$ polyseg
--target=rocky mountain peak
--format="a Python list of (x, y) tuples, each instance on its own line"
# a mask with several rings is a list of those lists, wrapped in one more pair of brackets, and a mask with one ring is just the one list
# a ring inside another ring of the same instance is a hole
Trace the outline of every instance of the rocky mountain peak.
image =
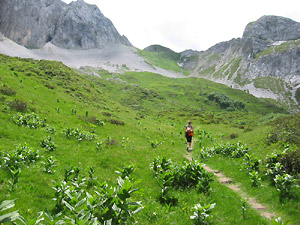
[(244, 31), (242, 39), (244, 43), (243, 49), (243, 53), (247, 55), (248, 54), (256, 54), (256, 53), (264, 50), (269, 47), (273, 45), (274, 42), (283, 41), (295, 40), (300, 39), (300, 23), (294, 21), (288, 18), (277, 16), (263, 16), (256, 21), (249, 23), (246, 27)]
[(69, 4), (64, 3), (60, 0), (28, 0), (24, 1), (16, 0), (1, 0), (0, 9), (0, 31), (8, 38), (28, 48), (40, 48), (48, 42), (50, 42), (60, 47), (67, 48), (78, 48), (85, 49), (100, 48), (107, 43), (118, 43), (131, 46), (127, 38), (120, 35), (110, 20), (103, 15), (97, 6), (88, 4), (81, 0), (74, 1)]
[(243, 34), (243, 39), (248, 38), (259, 38), (270, 41), (282, 41), (295, 40), (300, 38), (300, 23), (294, 21), (288, 18), (277, 16), (263, 16), (254, 22), (252, 22), (247, 25)]

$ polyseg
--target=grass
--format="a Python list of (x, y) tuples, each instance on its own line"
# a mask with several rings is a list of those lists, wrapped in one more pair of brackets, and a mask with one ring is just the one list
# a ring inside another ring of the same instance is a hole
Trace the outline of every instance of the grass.
[[(229, 137), (233, 132), (258, 152), (270, 127), (261, 122), (268, 122), (276, 116), (286, 115), (286, 110), (275, 103), (255, 98), (247, 93), (202, 79), (193, 78), (173, 79), (150, 73), (127, 72), (123, 74), (112, 74), (105, 71), (99, 71), (101, 78), (77, 73), (58, 62), (14, 58), (0, 55), (0, 87), (6, 87), (5, 91), (0, 91), (0, 152), (8, 153), (14, 151), (18, 145), (26, 143), (35, 150), (39, 150), (40, 159), (30, 167), (23, 166), (16, 191), (12, 192), (8, 183), (10, 175), (6, 168), (0, 168), (0, 201), (8, 199), (17, 199), (15, 208), (19, 210), (21, 215), (28, 220), (35, 217), (39, 211), (54, 208), (54, 189), (54, 183), (63, 180), (65, 169), (74, 166), (81, 167), (81, 175), (87, 177), (89, 165), (95, 167), (95, 175), (100, 183), (105, 181), (110, 185), (115, 185), (118, 174), (113, 172), (124, 166), (135, 165), (134, 177), (139, 183), (135, 186), (142, 189), (132, 197), (134, 201), (141, 201), (145, 208), (136, 215), (139, 224), (193, 224), (189, 217), (193, 206), (199, 203), (217, 203), (213, 213), (215, 224), (271, 224), (252, 209), (247, 210), (246, 220), (242, 216), (240, 197), (217, 182), (213, 183), (211, 196), (199, 194), (194, 190), (175, 190), (174, 193), (179, 196), (178, 206), (170, 208), (159, 203), (158, 197), (161, 190), (149, 167), (154, 158), (158, 156), (177, 162), (185, 161), (185, 140), (182, 132), (187, 120), (191, 119), (197, 128), (209, 130), (223, 141), (237, 141)], [(51, 134), (44, 128), (32, 129), (18, 126), (11, 121), (11, 117), (16, 115), (18, 109), (11, 106), (10, 102), (20, 100), (27, 104), (26, 113), (34, 112), (42, 118), (46, 118), (48, 125), (55, 128), (56, 132)], [(243, 102), (246, 106), (246, 110), (238, 110), (231, 112), (222, 109), (216, 104), (208, 100), (207, 96), (213, 93), (220, 93), (228, 96), (234, 100)], [(67, 128), (75, 128), (95, 134), (96, 138), (90, 141), (80, 141), (66, 138), (62, 131)], [(53, 175), (44, 173), (42, 161), (51, 154), (56, 160), (56, 171)], [(57, 148), (52, 153), (40, 147), (41, 141), (51, 136)], [(283, 211), (282, 215), (289, 213), (296, 215), (295, 208), (291, 211), (275, 208)], [(96, 149), (98, 141), (104, 142), (102, 150)], [(104, 126), (95, 124), (95, 118), (104, 122)], [(155, 148), (151, 147), (151, 141), (161, 143)], [(271, 152), (273, 147), (267, 147), (267, 152)], [(1, 156), (0, 165), (3, 161), (2, 154)]]
[[(266, 206), (270, 211), (275, 213), (285, 221), (292, 221), (292, 224), (296, 224), (300, 223), (298, 215), (300, 209), (298, 204), (299, 194), (299, 190), (295, 193), (293, 198), (287, 199), (284, 203), (280, 203), (279, 198), (279, 193), (264, 176), (265, 170), (263, 166), (265, 165), (265, 158), (273, 152), (278, 151), (282, 151), (282, 146), (278, 145), (266, 145), (266, 137), (272, 128), (271, 126), (266, 126), (254, 128), (252, 131), (244, 132), (240, 129), (234, 129), (228, 126), (214, 127), (205, 125), (200, 127), (211, 134), (213, 138), (213, 143), (207, 139), (204, 139), (201, 147), (210, 147), (218, 145), (218, 143), (236, 143), (240, 141), (247, 144), (250, 149), (250, 154), (261, 160), (260, 171), (260, 175), (263, 179), (262, 186), (258, 188), (254, 188), (251, 183), (250, 178), (246, 169), (243, 169), (243, 159), (236, 159), (220, 156), (215, 156), (202, 161), (206, 164), (209, 165), (212, 169), (219, 170), (226, 176), (232, 178), (234, 184), (238, 184), (243, 192), (247, 193), (249, 196), (254, 197), (261, 203)], [(196, 144), (196, 149), (193, 153), (193, 158), (200, 160), (200, 153), (197, 141)], [(229, 138), (231, 133), (236, 133), (237, 138), (233, 139)]]
[(255, 59), (259, 59), (259, 58), (272, 53), (277, 53), (285, 51), (287, 51), (292, 48), (296, 47), (300, 44), (300, 40), (293, 40), (291, 41), (287, 41), (277, 46), (272, 46), (263, 51), (256, 54)]
[(172, 71), (186, 75), (189, 75), (189, 71), (184, 69), (178, 65), (178, 63), (180, 59), (180, 54), (174, 52), (170, 50), (166, 52), (166, 48), (161, 47), (158, 51), (154, 51), (138, 50), (138, 54), (144, 58), (145, 58), (146, 62), (155, 66), (162, 68), (166, 70)]
[(270, 77), (261, 77), (254, 80), (254, 86), (257, 88), (269, 89), (270, 90), (274, 93), (282, 93), (286, 92), (286, 85), (290, 90), (290, 88), (282, 79), (278, 79)]

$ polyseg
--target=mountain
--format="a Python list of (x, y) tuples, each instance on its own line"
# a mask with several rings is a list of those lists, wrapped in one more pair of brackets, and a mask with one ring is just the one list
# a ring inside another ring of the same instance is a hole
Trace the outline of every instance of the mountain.
[(60, 0), (29, 0), (25, 1), (13, 0), (2, 0), (0, 6), (0, 53), (12, 56), (17, 56), (25, 58), (43, 59), (61, 61), (66, 65), (75, 68), (86, 67), (101, 68), (113, 72), (123, 72), (128, 70), (137, 71), (145, 71), (158, 73), (171, 77), (179, 77), (184, 76), (180, 73), (175, 73), (153, 65), (138, 53), (138, 49), (132, 46), (126, 37), (120, 35), (110, 20), (103, 15), (97, 6), (88, 4), (81, 0), (74, 1), (69, 4), (64, 3)]
[(180, 77), (187, 76), (200, 77), (224, 84), (251, 93), (257, 97), (270, 98), (278, 100), (293, 107), (299, 108), (300, 93), (300, 23), (287, 18), (275, 16), (264, 16), (246, 26), (242, 37), (219, 43), (204, 51), (188, 50), (178, 53), (159, 45), (153, 45), (141, 50), (134, 48), (126, 37), (120, 35), (110, 20), (106, 18), (96, 6), (88, 4), (81, 0), (67, 4), (59, 0), (30, 0), (26, 1), (10, 0), (2, 0), (0, 7), (0, 33), (0, 53), (14, 56), (63, 61), (67, 66), (79, 68), (87, 66), (96, 68), (100, 67), (112, 72), (137, 71), (148, 71), (171, 77)]
[(291, 105), (297, 105), (300, 101), (300, 23), (294, 21), (290, 19), (276, 16), (263, 16), (256, 21), (249, 23), (246, 27), (242, 38), (233, 39), (229, 41), (218, 43), (205, 51), (190, 55), (183, 53), (180, 62), (183, 67), (192, 71), (192, 76), (201, 77), (225, 84), (232, 87), (244, 90), (258, 97), (266, 97), (280, 100)]
[(59, 0), (28, 0), (24, 1), (14, 0), (2, 0), (0, 7), (0, 30), (4, 36), (27, 48), (40, 48), (49, 42), (59, 47), (66, 48), (71, 48), (90, 49), (103, 47), (107, 43), (119, 43), (124, 45), (131, 46), (131, 44), (126, 37), (120, 35), (110, 20), (103, 15), (97, 6), (88, 4), (81, 0), (67, 4)]

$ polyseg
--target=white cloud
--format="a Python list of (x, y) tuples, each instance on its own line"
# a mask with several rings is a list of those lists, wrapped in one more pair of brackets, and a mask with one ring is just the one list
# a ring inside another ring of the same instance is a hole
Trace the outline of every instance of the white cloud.
[[(253, 0), (249, 1), (233, 0), (209, 0), (211, 1), (204, 0), (131, 0), (84, 0), (88, 3), (97, 5), (103, 14), (113, 22), (120, 34), (127, 36), (133, 45), (139, 48), (144, 48), (152, 44), (160, 44), (179, 52), (187, 49), (204, 50), (219, 42), (241, 37), (245, 27), (249, 22), (254, 21), (264, 15), (274, 15), (287, 17), (300, 22), (300, 0)], [(70, 0), (63, 0), (69, 4)]]

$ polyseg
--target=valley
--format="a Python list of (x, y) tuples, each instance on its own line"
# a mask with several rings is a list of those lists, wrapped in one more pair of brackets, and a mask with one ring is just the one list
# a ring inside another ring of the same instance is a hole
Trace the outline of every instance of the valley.
[[(274, 174), (273, 154), (277, 152), (277, 160), (295, 179), (299, 179), (296, 167), (285, 164), (280, 153), (286, 151), (296, 161), (299, 150), (298, 127), (299, 116), (290, 117), (285, 107), (270, 99), (259, 99), (242, 91), (199, 78), (170, 78), (147, 72), (127, 72), (123, 74), (113, 73), (103, 70), (96, 71), (98, 77), (76, 72), (60, 62), (17, 58), (1, 55), (0, 68), (0, 98), (1, 102), (0, 115), (1, 124), (0, 133), (1, 164), (0, 175), (1, 202), (15, 199), (15, 206), (10, 211), (17, 210), (27, 224), (40, 220), (41, 224), (61, 223), (74, 224), (96, 222), (118, 224), (132, 224), (135, 220), (139, 224), (197, 224), (201, 219), (196, 216), (195, 205), (211, 205), (208, 220), (217, 224), (273, 224), (247, 204), (247, 198), (243, 202), (238, 194), (221, 184), (200, 165), (204, 163), (230, 177), (234, 183), (239, 183), (242, 190), (257, 199), (276, 215), (284, 220), (299, 224), (299, 189), (293, 179), (285, 191), (276, 191), (280, 186), (274, 186), (269, 178)], [(191, 155), (194, 161), (190, 162), (185, 158), (186, 150), (184, 127), (188, 120), (192, 120), (195, 128), (194, 146)], [(197, 177), (195, 185), (191, 185), (195, 175)]]

